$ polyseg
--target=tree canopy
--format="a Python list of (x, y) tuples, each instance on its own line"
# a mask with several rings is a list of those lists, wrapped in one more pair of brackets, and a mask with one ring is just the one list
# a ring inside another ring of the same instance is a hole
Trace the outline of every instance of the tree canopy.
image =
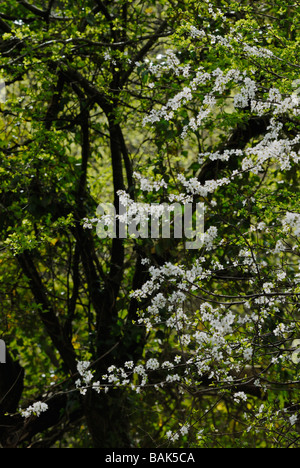
[[(5, 448), (149, 448), (153, 447), (234, 448), (299, 448), (299, 430), (300, 254), (299, 164), (300, 156), (299, 3), (288, 0), (261, 1), (197, 0), (2, 0), (0, 7), (0, 337), (6, 344), (6, 364), (0, 364), (0, 445)], [(199, 203), (206, 212), (200, 246), (188, 249), (184, 236), (175, 235), (176, 219), (171, 216), (170, 236), (120, 236), (120, 199), (139, 227), (161, 216), (160, 206), (191, 206), (195, 224)], [(114, 206), (118, 216), (115, 236), (108, 235), (109, 221), (99, 207), (102, 203)], [(140, 208), (152, 206), (151, 216), (139, 219)], [(107, 236), (98, 235), (104, 222)]]

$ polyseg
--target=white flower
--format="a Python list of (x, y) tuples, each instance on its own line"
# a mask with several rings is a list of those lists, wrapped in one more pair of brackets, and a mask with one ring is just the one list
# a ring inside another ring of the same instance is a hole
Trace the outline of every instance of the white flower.
[(86, 385), (87, 385), (92, 381), (93, 377), (93, 375), (91, 371), (87, 369), (90, 367), (90, 362), (88, 361), (81, 361), (77, 363), (77, 368), (78, 372), (83, 379)]
[(187, 434), (188, 434), (190, 426), (191, 425), (187, 424), (183, 426), (180, 429), (180, 431), (183, 436)]
[(285, 232), (288, 232), (290, 228), (291, 229), (296, 237), (300, 237), (300, 214), (296, 213), (287, 212), (285, 217), (282, 222), (284, 229)]
[(281, 240), (279, 240), (276, 245), (275, 250), (274, 248), (274, 253), (278, 253), (282, 252), (286, 250), (286, 248)]
[(134, 372), (139, 375), (144, 376), (146, 375), (146, 373), (145, 369), (143, 365), (139, 365), (134, 367)]
[(146, 368), (150, 370), (155, 370), (159, 368), (160, 367), (159, 363), (157, 359), (152, 358), (148, 360), (146, 364)]
[(248, 398), (246, 394), (243, 392), (238, 392), (234, 394), (234, 401), (237, 403), (241, 402), (239, 401), (244, 401), (246, 402)]
[(263, 285), (263, 289), (266, 294), (271, 294), (271, 290), (273, 286), (273, 284), (271, 283), (264, 283)]
[(90, 365), (90, 362), (88, 361), (79, 361), (77, 364), (77, 369), (79, 374), (82, 376), (84, 375)]
[(167, 361), (165, 361), (164, 363), (163, 361), (162, 368), (165, 369), (170, 369), (170, 370), (174, 368), (174, 366), (171, 362)]
[(173, 435), (172, 433), (170, 437), (169, 437), (172, 442), (174, 442), (178, 440), (179, 439), (179, 435), (178, 433), (174, 433)]
[(180, 355), (176, 355), (174, 359), (175, 363), (178, 364), (181, 362), (181, 358), (182, 359)]
[(273, 332), (275, 336), (278, 336), (285, 333), (286, 331), (286, 326), (282, 323), (281, 322), (278, 326)]
[(277, 279), (280, 281), (282, 281), (286, 278), (287, 274), (286, 272), (281, 272), (277, 274)]
[(129, 368), (127, 369), (132, 369), (134, 366), (134, 362), (132, 361), (126, 361), (124, 365), (124, 367)]
[(251, 348), (247, 348), (245, 349), (243, 354), (246, 361), (250, 361), (252, 358), (253, 353), (253, 349)]
[(98, 393), (100, 393), (101, 389), (101, 386), (100, 381), (96, 381), (98, 382), (94, 382), (92, 386), (93, 389)]
[(92, 381), (93, 377), (93, 375), (91, 371), (86, 371), (84, 375), (83, 376), (84, 381), (87, 385)]
[(195, 39), (197, 38), (201, 38), (205, 36), (205, 31), (203, 30), (198, 30), (195, 26), (191, 26), (190, 31), (191, 37)]
[(289, 419), (289, 421), (292, 426), (295, 425), (298, 420), (298, 416), (296, 415), (292, 415)]

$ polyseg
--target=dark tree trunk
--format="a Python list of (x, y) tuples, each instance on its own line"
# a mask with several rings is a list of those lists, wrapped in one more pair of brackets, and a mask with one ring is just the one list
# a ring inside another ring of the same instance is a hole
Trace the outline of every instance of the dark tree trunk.
[(6, 364), (0, 364), (0, 443), (2, 447), (6, 446), (13, 443), (13, 440), (16, 436), (15, 425), (14, 418), (6, 415), (8, 413), (12, 414), (16, 412), (23, 391), (24, 369), (20, 366), (18, 362), (13, 361), (8, 351), (6, 353)]
[(129, 409), (126, 405), (126, 398), (121, 391), (112, 391), (106, 395), (103, 391), (99, 395), (93, 390), (87, 392), (84, 403), (85, 413), (87, 423), (93, 443), (94, 448), (127, 448), (131, 447), (129, 428)]

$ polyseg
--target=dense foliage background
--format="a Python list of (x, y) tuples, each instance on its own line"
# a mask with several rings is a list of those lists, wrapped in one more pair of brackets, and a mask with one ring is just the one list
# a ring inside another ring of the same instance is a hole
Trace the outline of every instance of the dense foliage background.
[[(0, 336), (7, 344), (7, 364), (0, 364), (0, 440), (2, 448), (95, 447), (299, 448), (299, 344), (300, 246), (299, 173), (300, 149), (299, 126), (300, 83), (299, 78), (299, 3), (291, 1), (163, 0), (2, 0), (0, 4), (0, 74), (7, 87), (1, 91), (0, 118)], [(136, 203), (202, 202), (205, 206), (205, 233), (201, 250), (187, 250), (184, 239), (99, 239), (96, 228), (98, 203), (111, 202), (117, 207), (120, 194), (133, 209)]]

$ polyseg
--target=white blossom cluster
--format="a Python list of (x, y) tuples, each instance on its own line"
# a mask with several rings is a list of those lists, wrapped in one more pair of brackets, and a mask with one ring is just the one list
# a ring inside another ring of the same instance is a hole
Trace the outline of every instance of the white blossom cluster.
[(266, 421), (270, 422), (275, 420), (277, 425), (281, 422), (289, 425), (289, 431), (296, 424), (300, 417), (295, 413), (289, 416), (290, 412), (288, 408), (284, 408), (273, 412), (271, 412), (267, 404), (262, 403), (259, 407), (257, 412), (253, 415), (247, 414), (244, 415), (245, 419), (248, 423), (247, 432), (253, 431), (258, 433), (264, 425)]
[(284, 229), (285, 233), (291, 231), (296, 237), (300, 237), (300, 214), (296, 213), (287, 212), (282, 222)]
[(242, 162), (242, 170), (245, 171), (252, 170), (250, 171), (256, 174), (263, 170), (263, 166), (267, 161), (271, 160), (278, 163), (281, 170), (290, 170), (293, 163), (298, 163), (300, 159), (300, 151), (295, 150), (300, 141), (300, 136), (297, 136), (292, 140), (280, 138), (280, 134), (282, 129), (282, 124), (274, 119), (272, 119), (268, 128), (268, 131), (260, 142), (256, 145), (250, 148), (246, 149), (245, 153), (246, 155)]
[(42, 413), (47, 411), (48, 410), (48, 406), (45, 402), (37, 401), (28, 407), (27, 409), (23, 410), (20, 411), (22, 416), (25, 418), (28, 418), (33, 415), (39, 417)]
[(204, 96), (203, 103), (196, 118), (191, 118), (189, 124), (183, 128), (182, 138), (186, 137), (189, 128), (196, 130), (200, 128), (203, 122), (213, 111), (220, 93), (223, 93), (227, 86), (230, 82), (239, 83), (243, 82), (245, 85), (243, 89), (243, 95), (253, 98), (256, 96), (253, 93), (254, 82), (247, 77), (237, 69), (233, 69), (225, 73), (219, 68), (208, 74), (203, 68), (199, 68), (196, 72), (196, 76), (183, 89), (167, 102), (167, 104), (159, 109), (152, 109), (149, 115), (144, 118), (143, 124), (153, 123), (158, 122), (162, 119), (171, 120), (179, 109), (194, 98), (194, 92), (198, 91), (199, 87), (209, 83), (212, 87), (212, 91)]
[[(208, 378), (232, 382), (231, 371), (239, 371), (238, 356), (247, 361), (251, 360), (254, 351), (247, 339), (232, 340), (236, 327), (250, 325), (254, 319), (252, 315), (243, 317), (227, 311), (225, 307), (214, 308), (208, 303), (201, 304), (198, 316), (193, 318), (185, 312), (184, 305), (189, 292), (195, 290), (197, 282), (207, 278), (209, 272), (204, 272), (200, 262), (186, 272), (182, 267), (171, 264), (166, 264), (161, 268), (150, 267), (151, 278), (139, 291), (135, 291), (131, 296), (140, 299), (152, 296), (151, 304), (144, 313), (141, 313), (138, 323), (145, 326), (150, 331), (163, 324), (176, 334), (178, 342), (178, 352), (173, 362), (161, 362), (156, 358), (152, 358), (145, 362), (137, 365), (125, 363), (124, 368), (110, 367), (108, 375), (103, 377), (108, 381), (107, 385), (120, 386), (127, 384), (133, 375), (141, 376), (139, 385), (131, 383), (131, 388), (139, 392), (149, 383), (148, 372), (160, 369), (167, 370), (164, 380), (155, 386), (159, 388), (163, 385), (173, 382), (189, 385), (191, 372), (196, 372), (198, 378), (208, 374)], [(173, 293), (166, 296), (160, 291), (165, 281), (174, 287)], [(186, 355), (184, 364), (181, 363), (183, 349)], [(184, 367), (184, 373), (177, 370)], [(236, 363), (233, 358), (237, 351)], [(165, 319), (165, 311), (169, 312)]]
[[(298, 164), (300, 160), (300, 152), (299, 148), (300, 136), (298, 135), (293, 139), (285, 139), (280, 137), (283, 125), (274, 118), (271, 120), (266, 133), (259, 143), (246, 149), (243, 151), (239, 149), (233, 150), (225, 150), (224, 152), (204, 153), (200, 153), (198, 158), (201, 163), (208, 159), (213, 160), (227, 161), (233, 157), (243, 157), (241, 164), (242, 172), (250, 172), (257, 174), (262, 171), (265, 163), (271, 160), (275, 163), (277, 163), (282, 171), (291, 169), (293, 164)], [(180, 176), (182, 184), (188, 189), (188, 193), (194, 193), (206, 197), (208, 193), (213, 193), (217, 188), (230, 183), (231, 180), (241, 175), (241, 171), (233, 171), (230, 179), (226, 178), (210, 181), (206, 181), (205, 185), (201, 185), (197, 179), (191, 179), (187, 182), (182, 175)]]
[[(203, 41), (208, 40), (212, 46), (213, 45), (217, 44), (228, 49), (229, 50), (233, 50), (236, 43), (239, 45), (240, 53), (244, 54), (248, 57), (260, 58), (265, 59), (275, 59), (277, 58), (272, 51), (263, 46), (250, 45), (244, 42), (244, 38), (240, 32), (238, 32), (236, 28), (231, 26), (229, 34), (225, 35), (216, 34), (211, 32), (204, 31), (203, 29), (199, 29), (193, 25), (190, 25), (189, 31), (191, 38), (198, 41), (202, 39)], [(211, 15), (213, 19), (217, 19), (219, 17), (226, 21), (226, 17), (223, 15), (222, 11), (218, 8), (215, 12), (210, 4), (208, 11)]]
[(192, 25), (190, 28), (190, 34), (193, 39), (200, 38), (202, 38), (206, 36), (206, 34), (204, 30), (200, 30), (194, 26)]
[(94, 218), (88, 219), (90, 218), (84, 218), (83, 221), (83, 228), (86, 229), (92, 230), (94, 228), (93, 224), (98, 222), (99, 220), (98, 218)]
[[(275, 293), (276, 282), (266, 281), (254, 294), (220, 298), (216, 294), (214, 302), (220, 302), (215, 308), (210, 302), (202, 302), (197, 313), (191, 313), (186, 305), (191, 294), (197, 296), (198, 292), (213, 275), (215, 271), (222, 271), (225, 267), (220, 261), (212, 260), (210, 268), (204, 267), (206, 257), (200, 257), (194, 265), (187, 268), (169, 263), (159, 267), (149, 266), (150, 279), (139, 289), (133, 292), (130, 296), (138, 300), (150, 299), (151, 303), (145, 311), (141, 311), (137, 326), (145, 326), (149, 333), (163, 326), (176, 336), (177, 347), (174, 342), (174, 359), (167, 361), (161, 360), (159, 356), (153, 356), (137, 363), (126, 362), (122, 368), (110, 367), (104, 378), (107, 388), (126, 386), (139, 393), (149, 385), (159, 389), (173, 382), (182, 387), (193, 385), (195, 381), (200, 380), (205, 376), (224, 385), (238, 386), (234, 380), (246, 363), (251, 363), (258, 353), (250, 337), (263, 329), (268, 318), (279, 311), (278, 306), (284, 307), (287, 299)], [(257, 276), (260, 269), (267, 266), (265, 261), (256, 257), (255, 252), (248, 248), (241, 248), (237, 259), (232, 266), (250, 270)], [(274, 339), (281, 343), (286, 341), (288, 337), (295, 332), (296, 324), (280, 322), (273, 330)], [(291, 361), (291, 352), (277, 357), (270, 353), (270, 365)], [(246, 402), (247, 398), (243, 392), (236, 391), (233, 398), (236, 403)], [(278, 281), (285, 281), (287, 276), (286, 271), (276, 270), (273, 276)], [(151, 379), (152, 373), (160, 371), (161, 380), (154, 384)], [(245, 314), (234, 312), (235, 301), (245, 309)], [(252, 380), (254, 386), (263, 387), (258, 377)], [(262, 231), (267, 228), (266, 223), (259, 222), (257, 228)], [(254, 286), (255, 281), (250, 279), (249, 284)], [(169, 433), (170, 441), (175, 433)], [(164, 291), (167, 284), (168, 290)], [(144, 264), (150, 264), (146, 260)]]
[[(145, 65), (150, 73), (154, 79), (160, 78), (163, 74), (168, 73), (172, 73), (176, 76), (182, 76), (187, 79), (190, 75), (190, 65), (181, 65), (180, 61), (178, 57), (177, 52), (171, 49), (167, 49), (163, 54), (159, 54), (156, 59), (156, 62), (152, 61), (146, 60)], [(152, 88), (155, 86), (154, 83), (150, 83), (149, 87)]]
[(172, 442), (177, 442), (175, 441), (179, 440), (180, 436), (184, 436), (188, 434), (190, 429), (190, 425), (189, 423), (185, 423), (187, 424), (181, 426), (179, 430), (175, 432), (169, 431), (167, 431), (166, 436), (166, 438), (170, 440)]
[(243, 50), (246, 54), (246, 55), (250, 57), (269, 58), (274, 58), (274, 53), (270, 50), (264, 47), (251, 46), (248, 44), (243, 44)]
[(251, 110), (258, 115), (263, 115), (268, 111), (272, 110), (274, 116), (284, 114), (290, 112), (293, 116), (298, 116), (300, 111), (300, 100), (299, 96), (295, 93), (293, 93), (289, 96), (283, 96), (281, 92), (276, 88), (272, 87), (269, 91), (265, 99), (255, 100), (257, 99), (251, 99)]
[(230, 180), (227, 178), (207, 180), (204, 184), (201, 184), (197, 178), (192, 178), (188, 179), (182, 174), (178, 174), (177, 179), (183, 186), (188, 194), (195, 195), (199, 195), (205, 198), (209, 194), (213, 194), (218, 188), (229, 184)]
[[(150, 385), (158, 390), (168, 384), (175, 383), (179, 385), (188, 386), (192, 385), (195, 378), (200, 379), (206, 375), (211, 379), (234, 385), (233, 372), (239, 372), (241, 368), (237, 357), (247, 361), (251, 360), (254, 351), (246, 339), (233, 340), (234, 330), (238, 327), (250, 323), (251, 318), (243, 318), (231, 313), (225, 313), (225, 308), (215, 309), (208, 303), (202, 304), (198, 319), (192, 319), (184, 312), (183, 307), (175, 306), (174, 299), (168, 300), (159, 293), (153, 300), (148, 312), (154, 325), (162, 324), (163, 320), (159, 315), (162, 308), (167, 308), (169, 312), (168, 318), (165, 323), (166, 327), (174, 330), (178, 340), (178, 353), (172, 361), (162, 361), (153, 357), (136, 365), (132, 362), (126, 362), (122, 368), (111, 366), (103, 377), (106, 382), (107, 387), (116, 387), (129, 386), (133, 391), (140, 393), (142, 389)], [(151, 374), (160, 370), (161, 380), (152, 385)], [(145, 316), (140, 322), (149, 326), (149, 321)], [(236, 395), (236, 399), (241, 398), (240, 394)], [(181, 357), (184, 350), (185, 358)], [(179, 300), (184, 300), (182, 295)]]
[[(150, 217), (151, 213), (151, 205), (146, 203), (142, 203), (136, 202), (129, 196), (127, 192), (123, 191), (119, 191), (118, 194), (121, 206), (124, 208), (124, 213), (117, 215), (117, 217), (122, 223), (129, 224), (135, 219), (135, 223), (140, 224), (145, 227)], [(161, 216), (161, 210), (157, 215), (157, 216)]]
[(102, 388), (101, 387), (100, 381), (94, 382), (93, 381), (94, 376), (91, 370), (90, 371), (91, 363), (88, 361), (79, 361), (77, 364), (77, 369), (79, 374), (81, 378), (76, 380), (75, 384), (77, 389), (79, 389), (79, 390), (82, 395), (86, 395), (88, 388), (93, 388), (99, 394)]
[(236, 392), (234, 395), (234, 401), (238, 403), (242, 401), (246, 402), (248, 398), (246, 394), (243, 392)]
[(151, 181), (150, 179), (143, 176), (140, 173), (134, 172), (133, 177), (138, 181), (140, 185), (140, 189), (144, 192), (156, 192), (158, 191), (162, 188), (168, 188), (168, 184), (162, 178), (160, 181), (154, 180)]
[[(283, 96), (278, 89), (272, 87), (265, 96), (258, 96), (258, 90), (257, 83), (244, 72), (234, 69), (224, 72), (218, 68), (209, 73), (201, 68), (195, 71), (195, 77), (180, 91), (163, 106), (159, 109), (153, 109), (143, 121), (144, 125), (158, 122), (163, 119), (170, 120), (174, 118), (177, 111), (193, 100), (200, 87), (209, 83), (211, 91), (204, 95), (202, 103), (196, 117), (190, 117), (188, 125), (184, 125), (181, 136), (185, 140), (190, 130), (197, 131), (203, 126), (206, 119), (214, 112), (220, 97), (228, 87), (234, 85), (240, 88), (233, 96), (233, 103), (236, 110), (250, 106), (252, 113), (261, 116), (268, 112), (272, 111), (273, 117), (270, 122), (268, 130), (260, 142), (245, 150), (245, 156), (242, 162), (242, 172), (251, 171), (257, 174), (263, 170), (263, 165), (270, 160), (278, 162), (281, 170), (290, 170), (293, 164), (300, 162), (300, 155), (299, 146), (300, 138), (299, 134), (292, 140), (281, 137), (283, 124), (276, 118), (287, 113), (298, 116), (300, 111), (300, 99), (294, 92), (289, 96)], [(189, 181), (189, 192), (205, 196), (224, 183), (229, 183), (224, 180), (220, 181), (206, 181), (206, 186), (201, 187), (198, 181), (194, 179)], [(208, 154), (207, 152), (199, 155), (199, 162), (205, 158), (227, 160), (232, 156), (241, 156), (241, 150), (227, 150), (223, 154), (217, 153)], [(144, 190), (159, 189), (143, 182)], [(193, 35), (202, 35), (193, 28)], [(237, 171), (232, 174), (232, 178), (241, 174)]]
[(256, 82), (251, 79), (247, 77), (244, 79), (245, 86), (243, 86), (240, 93), (235, 95), (234, 100), (234, 107), (239, 108), (244, 108), (248, 106), (250, 102), (254, 100), (256, 95), (257, 87)]
[[(298, 325), (294, 320), (284, 318), (284, 313), (294, 307), (295, 318), (299, 312), (299, 304), (289, 298), (295, 296), (300, 280), (300, 264), (294, 259), (299, 253), (299, 246), (289, 246), (287, 233), (300, 238), (300, 213), (286, 211), (274, 228), (274, 233), (282, 235), (281, 239), (271, 233), (273, 228), (266, 220), (250, 218), (250, 229), (231, 244), (234, 252), (232, 260), (217, 258), (214, 247), (220, 247), (227, 239), (217, 242), (219, 231), (217, 226), (211, 226), (204, 234), (204, 243), (198, 259), (188, 266), (168, 262), (161, 266), (151, 266), (150, 259), (144, 258), (141, 263), (148, 268), (149, 278), (139, 289), (131, 293), (130, 297), (148, 305), (140, 311), (135, 325), (154, 335), (157, 330), (165, 330), (171, 338), (172, 352), (167, 358), (154, 349), (148, 350), (138, 362), (127, 361), (120, 367), (110, 366), (102, 377), (104, 384), (94, 382), (89, 362), (78, 362), (80, 378), (75, 384), (83, 395), (89, 387), (99, 390), (125, 386), (140, 394), (148, 385), (158, 390), (173, 383), (181, 390), (193, 387), (201, 392), (199, 383), (207, 379), (221, 388), (232, 388), (232, 401), (241, 406), (249, 400), (247, 394), (238, 388), (247, 383), (266, 391), (268, 385), (265, 371), (254, 367), (256, 359), (263, 360), (265, 369), (292, 363), (291, 337), (296, 334)], [(239, 158), (240, 167), (226, 177), (199, 182), (198, 178), (177, 174), (176, 181), (182, 188), (181, 194), (167, 194), (170, 201), (191, 202), (200, 197), (211, 199), (218, 191), (246, 173), (260, 175), (269, 164), (284, 172), (300, 162), (299, 135), (287, 139), (282, 116), (299, 117), (300, 99), (295, 95), (283, 95), (275, 86), (265, 91), (253, 77), (255, 73), (233, 69), (224, 71), (218, 68), (208, 73), (203, 67), (192, 71), (190, 65), (182, 65), (177, 51), (169, 50), (147, 66), (155, 79), (171, 72), (184, 78), (182, 88), (163, 105), (155, 108), (143, 120), (144, 125), (175, 119), (182, 108), (186, 108), (195, 101), (199, 105), (194, 115), (190, 115), (181, 135), (185, 140), (190, 132), (200, 131), (205, 127), (207, 119), (218, 112), (218, 106), (230, 102), (233, 114), (239, 115), (247, 107), (254, 117), (267, 116), (268, 125), (264, 134), (253, 140), (243, 149), (226, 149), (222, 151), (204, 151), (198, 154), (199, 164), (209, 161), (228, 161), (232, 158)], [(276, 60), (275, 55), (266, 48), (245, 44), (241, 36), (230, 33), (231, 39), (208, 33), (194, 26), (189, 26), (190, 37), (196, 41), (208, 41), (229, 48), (239, 42), (242, 54), (259, 59)], [(149, 221), (149, 216), (161, 217), (162, 207), (134, 202), (123, 190), (119, 195), (122, 205), (127, 208), (126, 215), (118, 216), (122, 222), (134, 217), (139, 222)], [(137, 172), (133, 174), (143, 192), (156, 194), (162, 189), (169, 189), (166, 180), (153, 180)], [(216, 283), (223, 273), (228, 285), (234, 280), (241, 285), (240, 289), (219, 292)], [(167, 437), (172, 443), (190, 431), (188, 422), (177, 431), (167, 431)], [(254, 417), (253, 426), (270, 417), (263, 403)], [(296, 424), (298, 415), (285, 415), (281, 409), (276, 416), (285, 418), (291, 426)], [(254, 207), (256, 200), (254, 193), (240, 203), (244, 207)], [(214, 19), (221, 18), (222, 14), (208, 5), (208, 10)], [(249, 367), (254, 373), (253, 377), (242, 377)], [(267, 233), (269, 237), (266, 248), (263, 238)], [(87, 218), (85, 227), (90, 228), (91, 222)], [(293, 270), (293, 277), (288, 276), (289, 268)], [(150, 83), (149, 88), (154, 89), (155, 83)], [(213, 200), (209, 206), (217, 206)], [(157, 339), (157, 345), (163, 344)]]

